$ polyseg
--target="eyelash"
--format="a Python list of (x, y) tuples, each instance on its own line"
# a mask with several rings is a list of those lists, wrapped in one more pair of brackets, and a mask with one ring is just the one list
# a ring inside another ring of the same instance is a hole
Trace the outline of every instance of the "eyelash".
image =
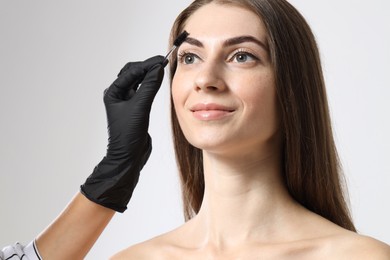
[(239, 49), (235, 51), (229, 60), (229, 61), (233, 60), (236, 56), (241, 54), (242, 55), (246, 55), (252, 59), (256, 61), (259, 61), (260, 60), (256, 55), (245, 49)]
[[(236, 56), (237, 58), (237, 55), (246, 55), (252, 59), (256, 61), (258, 61), (260, 60), (257, 56), (250, 52), (244, 49), (239, 49), (235, 51), (234, 52), (228, 60), (229, 61), (233, 61)], [(179, 53), (178, 54), (178, 62), (181, 63), (185, 64), (184, 62), (186, 57), (189, 55), (190, 55), (195, 58), (199, 59), (201, 58), (197, 55), (193, 53), (187, 51), (183, 51)]]
[(178, 62), (180, 63), (184, 63), (184, 59), (189, 55), (193, 56), (194, 57), (199, 58), (196, 54), (189, 52), (185, 51), (181, 51), (183, 52), (178, 53)]

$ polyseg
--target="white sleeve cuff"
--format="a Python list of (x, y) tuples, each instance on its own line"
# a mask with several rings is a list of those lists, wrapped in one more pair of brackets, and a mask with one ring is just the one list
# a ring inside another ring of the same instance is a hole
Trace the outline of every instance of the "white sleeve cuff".
[(27, 246), (23, 246), (19, 243), (13, 244), (15, 245), (5, 247), (4, 249), (0, 251), (0, 259), (15, 260), (21, 259), (26, 260), (42, 260), (42, 257), (41, 257), (35, 244), (35, 240), (30, 242)]
[(42, 258), (39, 253), (38, 249), (36, 245), (36, 241), (34, 240), (33, 239), (24, 249), (24, 251), (26, 255), (28, 260), (42, 260)]

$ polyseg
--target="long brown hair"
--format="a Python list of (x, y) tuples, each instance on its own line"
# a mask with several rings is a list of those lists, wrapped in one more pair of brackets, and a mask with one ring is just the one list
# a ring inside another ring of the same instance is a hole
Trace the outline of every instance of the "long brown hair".
[[(295, 200), (308, 209), (349, 230), (356, 231), (351, 218), (344, 195), (344, 181), (333, 137), (325, 88), (318, 48), (313, 33), (302, 15), (290, 4), (284, 0), (196, 0), (178, 16), (171, 30), (170, 47), (174, 40), (182, 31), (188, 18), (199, 8), (209, 3), (228, 4), (239, 5), (257, 14), (265, 24), (268, 34), (268, 43), (271, 59), (276, 80), (276, 89), (281, 115), (281, 125), (283, 133), (283, 177), (287, 188), (290, 194)], [(191, 145), (185, 138), (179, 125), (172, 100), (171, 101), (171, 116), (175, 151), (181, 179), (185, 220), (191, 219), (200, 209), (204, 192), (204, 180), (201, 150)], [(177, 65), (176, 55), (172, 55), (170, 66), (172, 81)]]

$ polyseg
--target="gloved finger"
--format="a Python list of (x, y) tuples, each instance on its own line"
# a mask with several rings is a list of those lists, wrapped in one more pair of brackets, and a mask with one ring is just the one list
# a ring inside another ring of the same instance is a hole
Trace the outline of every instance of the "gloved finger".
[(133, 67), (135, 67), (139, 65), (139, 64), (143, 62), (138, 61), (136, 62), (129, 62), (126, 64), (125, 65), (120, 71), (117, 76), (118, 77), (120, 77), (124, 72)]
[[(139, 64), (134, 63), (125, 70), (124, 70), (126, 66), (122, 69), (118, 77), (105, 92), (105, 98), (109, 99), (118, 100), (128, 100), (131, 96), (131, 92), (135, 92), (139, 85), (142, 81), (146, 73), (144, 72), (143, 68), (139, 66)], [(130, 64), (128, 62), (127, 66)]]
[(143, 110), (146, 112), (150, 111), (151, 106), (154, 99), (162, 83), (164, 76), (164, 67), (162, 63), (158, 63), (153, 66), (147, 73), (142, 83), (138, 90), (134, 96), (135, 102), (137, 102), (140, 107), (143, 107)]
[(147, 71), (151, 68), (156, 64), (160, 63), (164, 65), (165, 67), (166, 62), (165, 57), (160, 55), (155, 55), (157, 56), (154, 56), (141, 62), (130, 62), (125, 65), (121, 70), (118, 75), (118, 77), (120, 76), (128, 70), (132, 68), (137, 66), (141, 66), (143, 68)]
[(136, 90), (141, 82), (143, 81), (147, 73), (157, 64), (162, 64), (164, 60), (164, 56), (154, 56), (142, 62), (128, 63), (124, 67), (119, 74), (118, 82), (114, 82), (121, 88), (123, 87), (128, 89), (128, 90), (132, 89)]
[(122, 69), (118, 75), (118, 77), (108, 89), (105, 93), (108, 97), (115, 99), (128, 100), (138, 88), (139, 84), (143, 81), (145, 76), (150, 69), (155, 65), (163, 62), (164, 58), (163, 56), (155, 56), (148, 59), (143, 62), (131, 62), (126, 64)]

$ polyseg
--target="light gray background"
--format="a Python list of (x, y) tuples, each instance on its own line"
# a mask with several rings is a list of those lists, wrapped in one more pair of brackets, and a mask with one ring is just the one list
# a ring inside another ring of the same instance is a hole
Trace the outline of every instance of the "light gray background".
[[(25, 243), (32, 239), (59, 214), (104, 154), (107, 140), (105, 114), (102, 98), (103, 90), (114, 80), (117, 73), (127, 61), (144, 59), (154, 55), (166, 53), (169, 31), (175, 17), (190, 1), (177, 0), (161, 1), (145, 0), (141, 1), (75, 0), (62, 1), (42, 0), (0, 0), (0, 243), (0, 247), (18, 241)], [(321, 51), (337, 143), (349, 186), (353, 214), (358, 230), (390, 244), (390, 175), (389, 157), (390, 145), (390, 78), (390, 18), (388, 14), (390, 4), (389, 0), (341, 0), (320, 1), (292, 0), (293, 4), (305, 15), (317, 37)], [(123, 214), (117, 214), (86, 259), (104, 259), (121, 249), (171, 229), (183, 222), (177, 176), (171, 142), (168, 111), (169, 103), (168, 82), (166, 78), (153, 106), (150, 130), (154, 143), (153, 153), (143, 172), (127, 211)]]

